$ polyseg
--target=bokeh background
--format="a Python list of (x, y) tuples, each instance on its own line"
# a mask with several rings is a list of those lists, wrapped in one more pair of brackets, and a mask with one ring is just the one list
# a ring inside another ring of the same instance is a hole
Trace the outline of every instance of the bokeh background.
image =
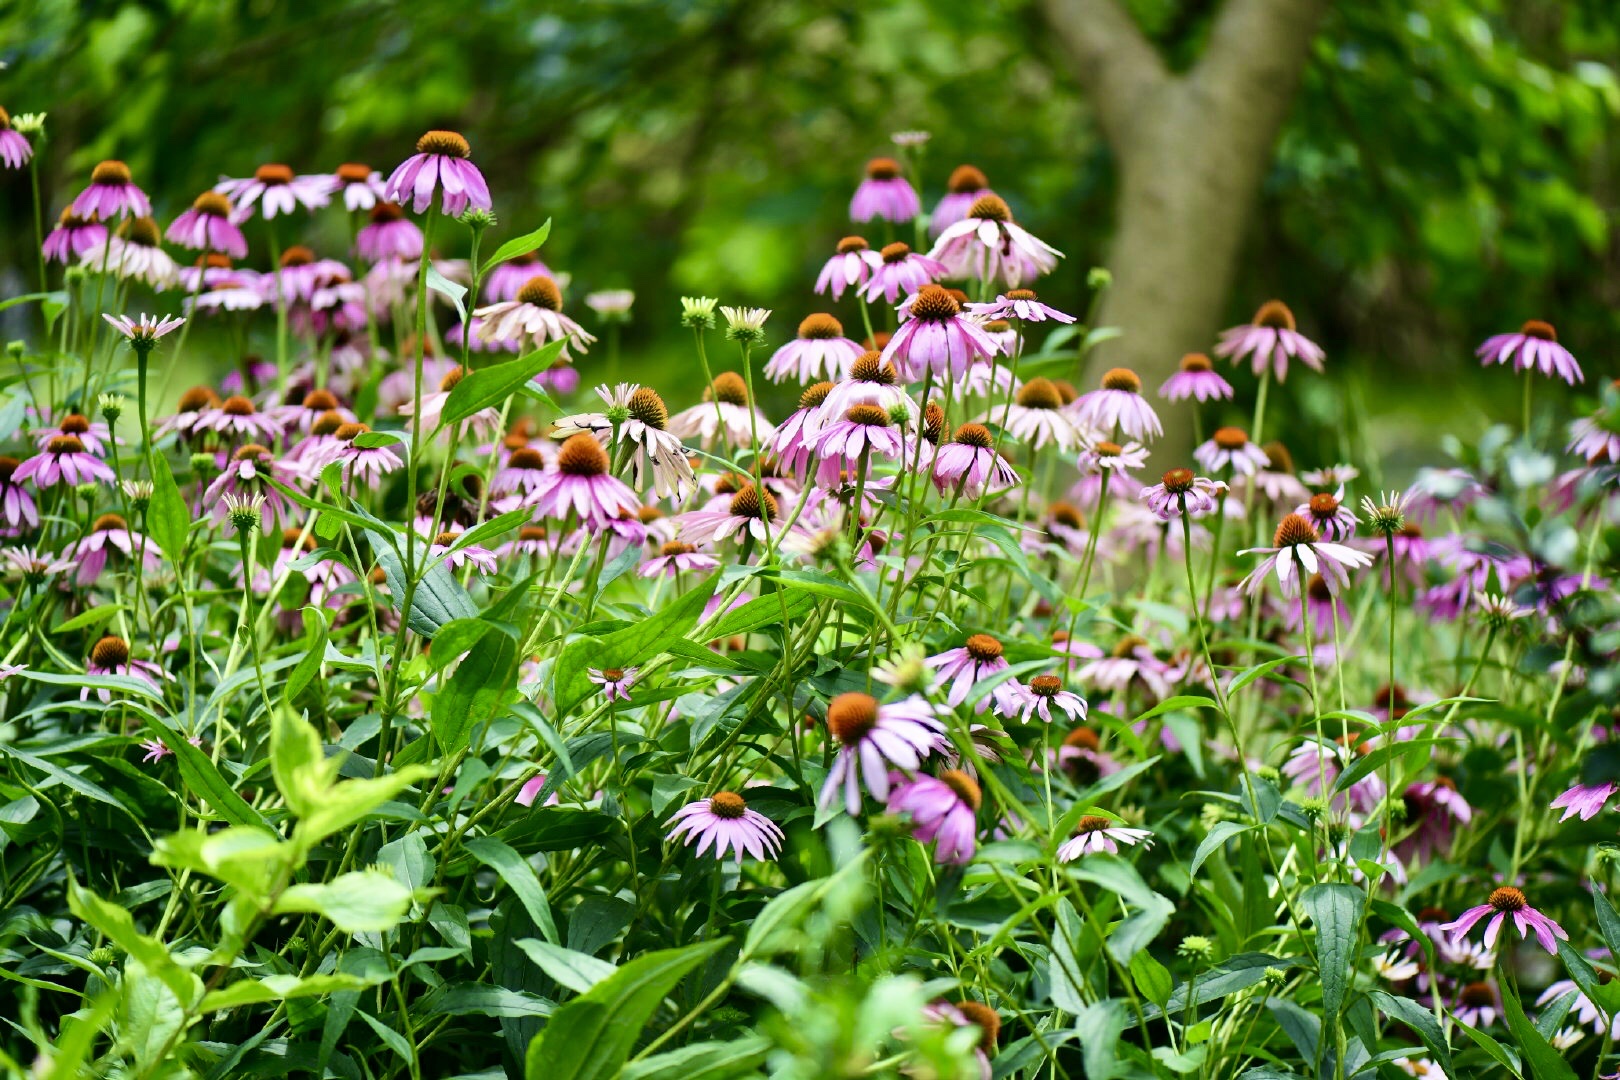
[[(0, 8), (0, 106), (50, 115), (39, 165), (49, 221), (104, 156), (127, 160), (167, 221), (210, 183), (274, 160), (313, 173), (356, 159), (387, 172), (431, 126), (464, 131), (494, 191), (504, 237), (555, 219), (545, 260), (572, 275), (571, 303), (591, 289), (631, 287), (639, 299), (623, 340), (626, 367), (665, 388), (674, 405), (698, 393), (676, 299), (687, 292), (775, 309), (775, 342), (823, 303), (809, 291), (817, 268), (849, 226), (847, 202), (868, 157), (891, 152), (892, 131), (929, 130), (922, 197), (931, 206), (953, 165), (978, 164), (1027, 227), (1068, 254), (1062, 270), (1040, 286), (1043, 300), (1083, 312), (1087, 269), (1119, 259), (1109, 243), (1141, 208), (1124, 205), (1118, 116), (1150, 124), (1152, 100), (1121, 101), (1107, 77), (1144, 48), (1172, 80), (1212, 62), (1256, 65), (1249, 105), (1210, 119), (1238, 130), (1275, 112), (1247, 204), (1218, 207), (1239, 223), (1240, 242), (1230, 256), (1191, 245), (1175, 257), (1193, 279), (1220, 283), (1211, 332), (1279, 295), (1330, 353), (1331, 380), (1290, 379), (1281, 401), (1311, 423), (1305, 459), (1331, 457), (1334, 423), (1363, 422), (1392, 456), (1430, 454), (1442, 428), (1467, 439), (1516, 409), (1518, 386), (1506, 370), (1479, 371), (1470, 350), (1484, 336), (1534, 317), (1552, 320), (1594, 380), (1613, 376), (1620, 280), (1614, 221), (1620, 194), (1620, 23), (1611, 0), (700, 0), (520, 1), (23, 0)], [(0, 280), (8, 295), (31, 288), (34, 223), (25, 174), (0, 173)], [(336, 255), (347, 245), (346, 224), (335, 214), (308, 224), (315, 247)], [(1118, 14), (1125, 32), (1088, 54), (1075, 41)], [(1310, 8), (1307, 32), (1273, 34), (1268, 20)], [(1189, 145), (1188, 184), (1196, 190), (1201, 159)], [(7, 335), (27, 329), (13, 311)]]

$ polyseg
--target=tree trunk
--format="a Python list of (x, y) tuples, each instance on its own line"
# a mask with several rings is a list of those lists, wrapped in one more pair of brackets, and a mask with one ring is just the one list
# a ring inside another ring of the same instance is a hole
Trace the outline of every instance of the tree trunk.
[(1204, 56), (1186, 73), (1173, 75), (1116, 0), (1042, 0), (1046, 16), (1073, 63), (1077, 78), (1088, 91), (1120, 171), (1115, 231), (1108, 263), (1114, 282), (1102, 305), (1100, 323), (1122, 329), (1123, 336), (1098, 347), (1093, 366), (1125, 366), (1139, 372), (1149, 393), (1176, 367), (1182, 353), (1208, 350), (1220, 324), (1250, 215), (1317, 28), (1331, 0), (1227, 0), (1216, 18)]

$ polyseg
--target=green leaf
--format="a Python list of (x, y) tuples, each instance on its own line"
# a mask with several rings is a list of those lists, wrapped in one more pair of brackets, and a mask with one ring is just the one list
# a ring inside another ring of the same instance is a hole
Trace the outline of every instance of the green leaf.
[(427, 655), (429, 666), (436, 671), (441, 671), (461, 656), (471, 651), (484, 635), (496, 629), (492, 623), (482, 618), (457, 618), (441, 626)]
[(646, 619), (598, 638), (585, 638), (571, 642), (563, 649), (555, 664), (553, 697), (558, 718), (565, 716), (595, 688), (586, 675), (587, 668), (627, 668), (639, 666), (663, 652), (671, 642), (685, 637), (695, 626), (718, 581), (717, 573)]
[(150, 462), (153, 492), (145, 513), (145, 522), (148, 533), (171, 563), (178, 565), (183, 559), (191, 521), (191, 514), (174, 478), (166, 458), (161, 452), (152, 452)]
[(287, 710), (276, 710), (271, 718), (270, 763), (275, 784), (291, 811), (299, 817), (317, 812), (334, 782), (340, 760), (326, 758), (319, 735), (310, 723)]
[(1374, 1005), (1384, 1014), (1405, 1024), (1415, 1031), (1424, 1045), (1436, 1059), (1448, 1077), (1456, 1075), (1451, 1061), (1451, 1049), (1440, 1024), (1430, 1010), (1410, 999), (1396, 996), (1380, 990), (1370, 990), (1369, 995)]
[(1556, 1050), (1547, 1039), (1527, 1018), (1518, 997), (1509, 981), (1500, 980), (1500, 990), (1508, 1025), (1527, 1063), (1535, 1080), (1576, 1080), (1576, 1075), (1560, 1051)]
[(183, 783), (232, 825), (253, 825), (269, 827), (260, 813), (238, 794), (221, 773), (209, 755), (190, 743), (183, 733), (168, 720), (160, 717), (159, 721), (170, 733), (161, 741), (173, 752)]
[(1326, 883), (1313, 886), (1302, 893), (1301, 904), (1317, 929), (1317, 949), (1318, 971), (1322, 986), (1323, 1008), (1329, 1019), (1337, 1017), (1342, 1009), (1353, 974), (1352, 968), (1364, 897), (1362, 890), (1351, 885)]
[(124, 604), (108, 604), (91, 608), (55, 627), (51, 632), (57, 636), (100, 625), (127, 610)]
[(160, 838), (155, 842), (151, 860), (155, 865), (198, 871), (230, 884), (244, 895), (262, 904), (269, 899), (268, 892), (278, 874), (290, 868), (295, 859), (294, 848), (266, 827), (245, 824), (214, 832), (199, 828)]
[(585, 993), (618, 970), (616, 965), (602, 959), (546, 941), (526, 938), (515, 942), (538, 966), (558, 984), (579, 994)]
[(467, 287), (452, 281), (444, 276), (430, 258), (426, 270), (426, 283), (428, 287), (449, 299), (463, 324), (467, 321), (464, 300), (468, 292)]
[(552, 223), (549, 217), (539, 228), (527, 234), (510, 239), (503, 243), (485, 263), (480, 273), (487, 274), (491, 269), (513, 258), (533, 252), (542, 246), (548, 238)]
[(728, 1042), (709, 1042), (693, 1044), (677, 1050), (655, 1055), (627, 1065), (619, 1075), (621, 1080), (724, 1080), (752, 1073), (764, 1062), (772, 1044), (770, 1040), (761, 1036), (751, 1036)]
[(429, 997), (425, 1004), (428, 1015), (473, 1015), (489, 1017), (535, 1017), (552, 1015), (556, 1008), (555, 1003), (535, 995), (498, 986), (472, 983), (462, 983), (447, 987)]
[(288, 675), (283, 692), (283, 699), (289, 707), (298, 696), (320, 673), (328, 639), (328, 630), (326, 620), (318, 608), (304, 607), (301, 614), (305, 635), (309, 642), (308, 651)]
[(340, 930), (349, 933), (390, 930), (410, 911), (412, 900), (419, 895), (397, 882), (391, 875), (375, 870), (347, 872), (326, 883), (293, 885), (282, 892), (274, 905), (274, 914), (315, 913), (326, 917)]
[(328, 790), (317, 807), (307, 811), (292, 834), (295, 841), (308, 846), (361, 820), (414, 784), (435, 776), (435, 769), (426, 765), (407, 765), (381, 777), (347, 780), (337, 784)]
[(314, 975), (303, 978), (288, 973), (266, 977), (261, 980), (242, 980), (228, 987), (208, 993), (200, 1003), (199, 1011), (204, 1013), (281, 1000), (323, 995), (346, 990), (360, 990), (384, 980), (345, 974)]
[(469, 372), (452, 388), (441, 412), (440, 428), (445, 428), (465, 420), (483, 409), (498, 406), (538, 374), (551, 366), (567, 344), (566, 338), (551, 342), (537, 350), (514, 359), (481, 367)]
[(1146, 951), (1141, 951), (1131, 957), (1129, 965), (1130, 973), (1139, 993), (1162, 1009), (1166, 1006), (1173, 988), (1173, 980), (1167, 969)]
[[(717, 640), (745, 634), (779, 625), (783, 622), (783, 598), (774, 595), (757, 597), (724, 614), (709, 633), (709, 640)], [(786, 597), (786, 616), (790, 624), (808, 613), (817, 603), (817, 597), (806, 591), (796, 591)]]
[(1596, 919), (1601, 935), (1613, 956), (1620, 957), (1620, 915), (1603, 891), (1593, 890)]
[(100, 786), (48, 760), (29, 753), (13, 745), (0, 744), (0, 752), (44, 773), (53, 780), (80, 794), (118, 809), (126, 813), (131, 812), (110, 793)]
[(518, 642), (505, 634), (498, 633), (468, 654), (432, 702), (430, 729), (441, 751), (449, 756), (466, 749), (474, 727), (495, 718), (516, 685), (519, 665)]
[(131, 913), (123, 907), (102, 899), (93, 892), (80, 887), (70, 872), (67, 879), (68, 906), (73, 915), (93, 927), (163, 983), (182, 1005), (188, 1005), (200, 996), (203, 984), (200, 978), (179, 966), (162, 942), (137, 930)]
[(1521, 1064), (1515, 1052), (1484, 1032), (1464, 1024), (1458, 1023), (1455, 1029), (1460, 1031), (1514, 1076), (1522, 1079), (1523, 1075)]
[(627, 964), (580, 997), (558, 1009), (540, 1035), (530, 1043), (526, 1057), (525, 1080), (610, 1080), (619, 1075), (643, 1028), (664, 999), (687, 974), (726, 945), (724, 938), (682, 948), (648, 953)]
[(1220, 821), (1213, 826), (1196, 850), (1187, 872), (1190, 877), (1195, 876), (1199, 868), (1213, 852), (1224, 845), (1227, 840), (1254, 827), (1240, 822)]
[[(470, 596), (441, 560), (423, 573), (412, 598), (412, 608), (407, 620), (410, 629), (431, 639), (442, 626), (455, 619), (475, 618), (480, 613)], [(391, 531), (387, 535), (368, 525), (365, 531), (371, 543), (374, 556), (386, 575), (392, 605), (396, 612), (402, 612), (406, 591), (405, 565), (398, 546), (399, 534)], [(417, 558), (424, 561), (428, 545), (424, 542), (417, 545)]]
[(514, 849), (502, 841), (493, 837), (476, 837), (466, 841), (464, 848), (477, 860), (495, 871), (514, 893), (532, 921), (549, 943), (560, 944), (560, 938), (546, 895), (532, 866)]

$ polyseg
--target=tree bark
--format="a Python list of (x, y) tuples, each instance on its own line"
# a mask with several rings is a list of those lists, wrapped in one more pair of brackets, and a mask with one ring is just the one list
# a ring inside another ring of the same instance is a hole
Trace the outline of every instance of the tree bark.
[(1246, 229), (1280, 129), (1307, 59), (1312, 38), (1332, 0), (1226, 0), (1216, 17), (1205, 53), (1189, 71), (1174, 75), (1116, 0), (1041, 0), (1045, 15), (1090, 98), (1120, 171), (1115, 228), (1108, 264), (1114, 282), (1101, 307), (1100, 324), (1122, 328), (1123, 336), (1099, 346), (1092, 365), (1126, 366), (1140, 373), (1150, 393), (1188, 351), (1207, 351), (1221, 321)]

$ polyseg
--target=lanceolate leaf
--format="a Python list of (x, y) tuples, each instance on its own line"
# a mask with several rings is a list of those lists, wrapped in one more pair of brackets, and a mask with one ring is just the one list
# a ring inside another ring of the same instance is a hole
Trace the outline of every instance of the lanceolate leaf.
[(492, 269), (513, 258), (533, 252), (542, 246), (548, 238), (551, 227), (551, 220), (547, 219), (540, 227), (530, 233), (513, 238), (504, 242), (484, 264), (482, 272), (486, 274)]
[(1353, 977), (1352, 967), (1364, 895), (1359, 888), (1342, 884), (1322, 884), (1306, 889), (1300, 902), (1316, 928), (1318, 971), (1322, 986), (1323, 1006), (1329, 1018), (1337, 1016), (1344, 1005), (1346, 993)]
[(471, 370), (452, 388), (441, 413), (441, 426), (449, 426), (464, 420), (483, 409), (498, 406), (535, 376), (551, 366), (566, 346), (566, 339), (551, 342), (534, 352), (500, 363), (494, 363)]

